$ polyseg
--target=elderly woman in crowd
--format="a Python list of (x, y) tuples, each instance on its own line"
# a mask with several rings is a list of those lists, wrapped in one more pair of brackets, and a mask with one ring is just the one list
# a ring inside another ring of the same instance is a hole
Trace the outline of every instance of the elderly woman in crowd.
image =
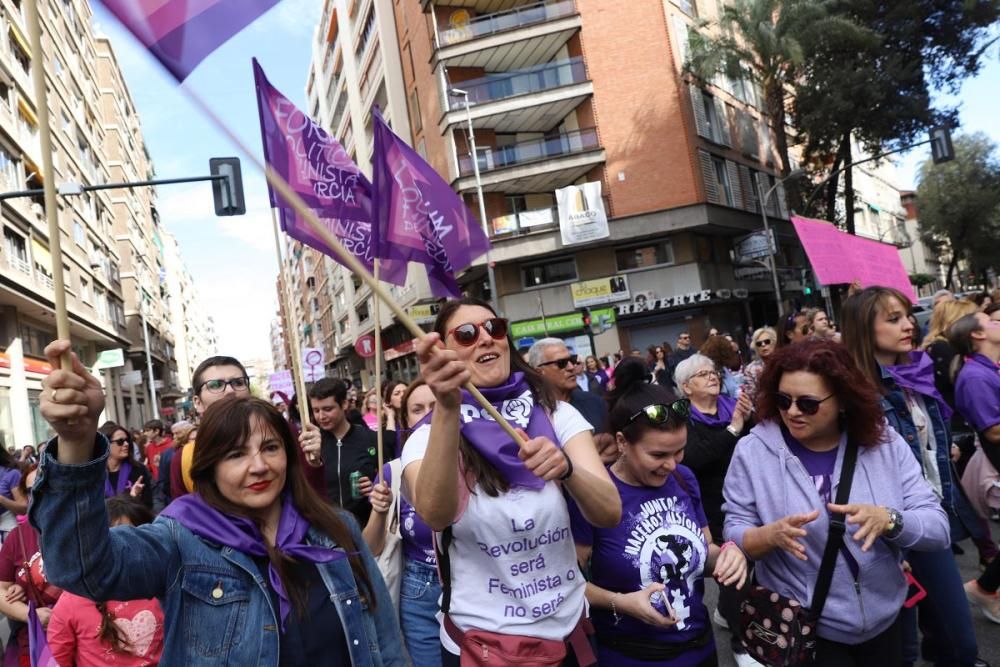
[(777, 340), (777, 332), (772, 327), (766, 326), (755, 330), (751, 337), (751, 346), (757, 357), (743, 369), (744, 382), (741, 390), (748, 395), (752, 403), (756, 398), (758, 380), (766, 362), (776, 348)]
[(676, 385), (691, 404), (684, 464), (694, 472), (701, 490), (701, 497), (711, 533), (715, 539), (721, 543), (723, 516), (721, 507), (723, 502), (723, 483), (736, 443), (748, 430), (752, 406), (748, 396), (742, 396), (738, 401), (721, 393), (721, 378), (713, 361), (699, 352), (679, 364), (674, 375)]
[[(833, 667), (888, 667), (902, 662), (900, 610), (908, 591), (902, 565), (904, 551), (939, 550), (948, 547), (948, 519), (901, 436), (885, 425), (876, 390), (857, 367), (844, 347), (831, 341), (811, 340), (777, 350), (760, 377), (757, 407), (760, 422), (738, 445), (725, 483), (725, 538), (736, 542), (756, 563), (756, 584), (809, 608), (832, 519), (846, 519), (847, 531), (836, 557), (828, 596), (819, 611), (816, 664)], [(842, 469), (851, 449), (856, 460), (847, 503), (834, 505)]]

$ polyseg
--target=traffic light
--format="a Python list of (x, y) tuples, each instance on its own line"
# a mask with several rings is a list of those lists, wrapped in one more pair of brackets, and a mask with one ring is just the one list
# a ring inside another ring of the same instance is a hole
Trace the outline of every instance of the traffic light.
[(246, 211), (239, 158), (210, 158), (210, 174), (215, 177), (212, 181), (213, 196), (216, 216), (223, 216), (244, 215)]
[(955, 159), (955, 155), (949, 127), (944, 126), (940, 126), (932, 129), (930, 134), (933, 164), (939, 164), (950, 161)]
[(800, 283), (801, 281), (803, 295), (807, 296), (812, 294), (813, 290), (812, 286), (809, 279), (809, 273), (810, 273), (808, 269), (800, 269)]

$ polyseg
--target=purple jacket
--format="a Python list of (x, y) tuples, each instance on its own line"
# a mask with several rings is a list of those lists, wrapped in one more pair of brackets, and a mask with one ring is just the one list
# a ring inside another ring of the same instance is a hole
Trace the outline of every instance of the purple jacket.
[[(849, 523), (845, 542), (861, 569), (857, 583), (842, 555), (838, 556), (831, 587), (819, 624), (818, 634), (825, 639), (855, 645), (870, 639), (887, 629), (897, 616), (908, 590), (901, 567), (902, 550), (942, 550), (950, 545), (948, 519), (907, 445), (895, 431), (887, 429), (891, 440), (875, 447), (860, 448), (849, 500), (853, 503), (880, 505), (895, 508), (903, 514), (904, 531), (893, 540), (879, 539), (866, 554), (851, 537), (858, 527)], [(808, 558), (804, 563), (779, 548), (756, 563), (756, 583), (809, 606), (829, 529), (828, 514), (813, 483), (800, 461), (787, 449), (779, 426), (770, 420), (755, 426), (737, 445), (724, 483), (725, 538), (742, 546), (744, 532), (790, 515), (821, 509), (818, 519), (806, 525), (807, 535), (803, 538)], [(835, 498), (847, 438), (842, 438), (833, 477)]]

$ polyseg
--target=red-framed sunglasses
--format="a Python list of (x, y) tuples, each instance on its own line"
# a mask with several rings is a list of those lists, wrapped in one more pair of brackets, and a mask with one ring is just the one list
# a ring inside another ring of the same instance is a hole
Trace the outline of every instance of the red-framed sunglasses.
[(492, 317), (480, 323), (463, 323), (453, 328), (447, 332), (447, 336), (454, 336), (455, 341), (460, 345), (464, 347), (468, 347), (473, 345), (478, 341), (480, 328), (495, 340), (502, 340), (507, 336), (508, 328), (508, 320), (500, 317)]

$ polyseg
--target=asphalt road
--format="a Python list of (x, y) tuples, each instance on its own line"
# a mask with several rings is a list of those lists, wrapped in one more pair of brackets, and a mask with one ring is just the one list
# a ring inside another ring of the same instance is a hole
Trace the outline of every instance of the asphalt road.
[[(986, 619), (977, 609), (973, 609), (973, 620), (979, 648), (979, 657), (990, 663), (992, 667), (1000, 667), (1000, 626)], [(967, 553), (957, 557), (963, 577), (963, 582), (979, 576), (978, 556), (974, 546), (967, 540), (963, 545)], [(730, 636), (727, 630), (714, 626), (719, 656), (719, 667), (736, 667), (730, 649)], [(715, 608), (718, 588), (709, 580), (706, 584), (706, 602), (710, 610)], [(1000, 523), (992, 522), (994, 539), (1000, 538)], [(920, 667), (931, 667), (932, 663), (919, 662)]]

